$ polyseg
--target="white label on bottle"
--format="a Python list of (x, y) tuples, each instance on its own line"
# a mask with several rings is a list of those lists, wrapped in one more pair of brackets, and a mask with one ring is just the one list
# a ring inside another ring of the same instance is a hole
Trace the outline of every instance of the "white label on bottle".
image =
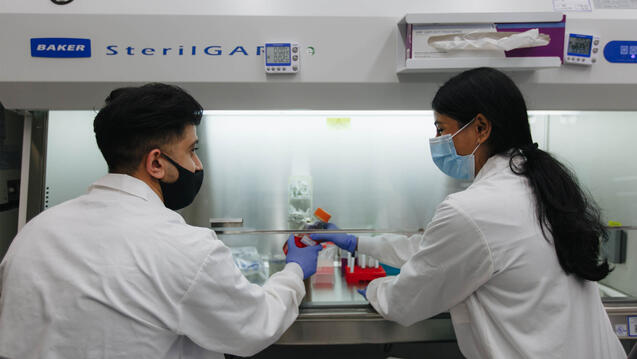
[(317, 243), (306, 235), (302, 237), (301, 242), (305, 244), (307, 246), (313, 246), (317, 244)]

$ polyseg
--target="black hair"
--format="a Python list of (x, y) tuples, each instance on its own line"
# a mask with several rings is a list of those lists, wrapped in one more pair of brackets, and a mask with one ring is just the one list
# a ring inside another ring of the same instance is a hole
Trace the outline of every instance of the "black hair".
[(203, 110), (200, 104), (184, 90), (176, 86), (158, 83), (152, 83), (137, 87), (131, 87), (119, 88), (112, 91), (105, 101), (105, 105), (98, 113), (94, 121), (94, 130), (98, 146), (108, 165), (109, 173), (132, 173), (150, 150), (169, 144), (182, 136), (187, 125), (199, 125), (202, 117)]
[[(476, 68), (459, 74), (450, 79), (439, 89), (432, 102), (432, 110), (455, 119), (461, 126), (469, 122), (478, 114), (482, 114), (490, 121), (492, 129), (487, 142), (491, 150), (490, 156), (498, 154), (510, 156), (509, 165), (513, 172), (527, 178), (534, 195), (536, 215), (544, 236), (548, 241), (547, 230), (551, 234), (560, 265), (567, 274), (573, 273), (581, 278), (592, 281), (598, 281), (607, 276), (610, 271), (608, 262), (600, 258), (600, 241), (608, 238), (606, 227), (602, 223), (600, 210), (590, 196), (581, 189), (573, 172), (548, 153), (537, 148), (532, 140), (525, 101), (519, 89), (511, 79), (500, 71), (490, 68)], [(521, 158), (525, 160), (522, 165), (517, 164), (516, 158)]]

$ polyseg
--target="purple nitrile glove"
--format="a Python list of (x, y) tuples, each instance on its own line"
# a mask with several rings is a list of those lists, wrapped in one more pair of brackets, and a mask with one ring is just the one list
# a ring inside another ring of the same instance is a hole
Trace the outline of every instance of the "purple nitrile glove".
[[(316, 233), (310, 235), (310, 238), (318, 242), (322, 242), (331, 241), (337, 246), (352, 253), (353, 254), (357, 247), (357, 237), (351, 234), (339, 233), (332, 234), (326, 233)], [(335, 225), (329, 222), (327, 228), (329, 230), (338, 230), (339, 228)]]
[(360, 294), (367, 300), (366, 293), (367, 287), (363, 289), (357, 289), (357, 292)]
[(318, 252), (322, 250), (322, 245), (317, 245), (301, 248), (297, 247), (294, 239), (294, 235), (292, 233), (287, 240), (288, 250), (286, 258), (286, 263), (290, 263), (293, 262), (299, 264), (303, 272), (304, 278), (305, 280), (316, 272), (317, 266)]

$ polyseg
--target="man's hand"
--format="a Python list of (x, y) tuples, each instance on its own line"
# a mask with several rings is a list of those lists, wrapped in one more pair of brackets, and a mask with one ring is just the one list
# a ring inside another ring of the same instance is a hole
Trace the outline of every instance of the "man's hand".
[(317, 264), (318, 252), (322, 250), (322, 246), (320, 244), (301, 248), (297, 247), (294, 239), (294, 235), (292, 233), (287, 240), (288, 250), (286, 258), (286, 263), (290, 263), (293, 262), (299, 264), (303, 272), (304, 278), (305, 280), (316, 272)]

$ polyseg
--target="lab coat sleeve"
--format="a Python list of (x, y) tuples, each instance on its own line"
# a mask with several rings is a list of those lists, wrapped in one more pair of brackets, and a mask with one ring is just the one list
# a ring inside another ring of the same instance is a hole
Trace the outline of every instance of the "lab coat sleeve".
[(372, 237), (368, 236), (360, 236), (358, 239), (358, 249), (359, 253), (368, 255), (377, 259), (381, 262), (391, 266), (400, 268), (416, 251), (422, 238), (422, 234), (416, 234), (409, 237), (404, 235), (388, 234), (381, 235)]
[(298, 308), (305, 293), (302, 270), (298, 264), (290, 263), (281, 271), (270, 277), (262, 287), (251, 283), (244, 277), (234, 263), (229, 249), (220, 241), (214, 241), (215, 248), (211, 251), (196, 276), (194, 281), (182, 300), (180, 307), (179, 333), (187, 336), (199, 346), (212, 351), (243, 356), (251, 356), (275, 342), (294, 321), (298, 314)]
[(402, 267), (399, 276), (380, 278), (372, 281), (367, 288), (367, 297), (372, 306), (385, 318), (407, 326), (428, 318), (447, 310), (464, 300), (491, 278), (493, 271), (493, 259), (486, 239), (474, 221), (448, 198), (438, 207), (435, 215), (425, 232), (417, 250)]

